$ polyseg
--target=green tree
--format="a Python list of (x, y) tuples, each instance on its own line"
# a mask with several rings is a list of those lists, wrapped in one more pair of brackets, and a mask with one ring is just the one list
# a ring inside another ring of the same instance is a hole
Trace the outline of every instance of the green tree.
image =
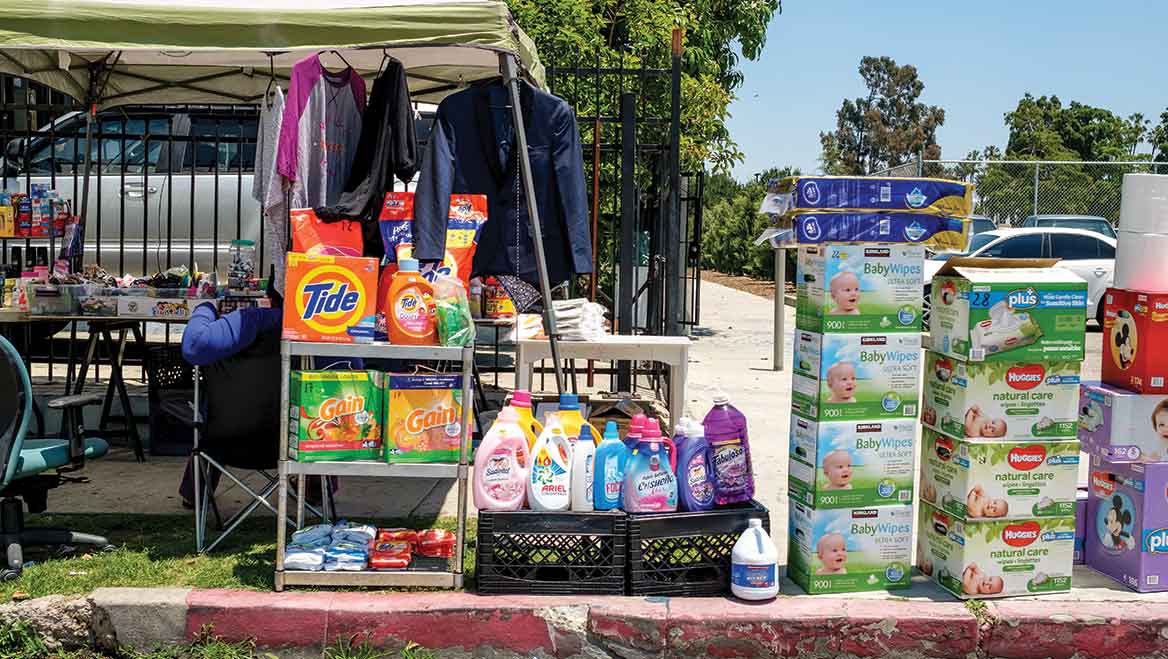
[(832, 174), (861, 175), (900, 164), (923, 153), (926, 159), (940, 158), (940, 148), (936, 141), (936, 131), (945, 121), (944, 109), (918, 102), (925, 87), (913, 65), (899, 65), (890, 57), (868, 57), (861, 59), (859, 72), (868, 90), (868, 96), (844, 100), (836, 115), (835, 131), (820, 134), (822, 150), (821, 161), (825, 171)]
[(754, 241), (770, 224), (769, 217), (758, 212), (770, 180), (800, 174), (798, 169), (787, 168), (772, 168), (756, 174), (744, 183), (723, 179), (717, 182), (718, 193), (712, 199), (709, 195), (704, 209), (702, 243), (703, 267), (728, 274), (743, 275), (765, 279), (774, 277), (774, 256), (770, 248), (755, 246)]

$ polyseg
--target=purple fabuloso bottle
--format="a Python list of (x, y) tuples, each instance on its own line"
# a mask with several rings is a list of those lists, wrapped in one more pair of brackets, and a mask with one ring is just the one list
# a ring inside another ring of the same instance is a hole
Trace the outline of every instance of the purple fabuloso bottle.
[(710, 448), (712, 466), (714, 473), (714, 503), (719, 506), (750, 501), (754, 495), (753, 471), (748, 439), (746, 418), (740, 411), (731, 405), (728, 396), (719, 390), (714, 396), (714, 405), (703, 420), (706, 438)]

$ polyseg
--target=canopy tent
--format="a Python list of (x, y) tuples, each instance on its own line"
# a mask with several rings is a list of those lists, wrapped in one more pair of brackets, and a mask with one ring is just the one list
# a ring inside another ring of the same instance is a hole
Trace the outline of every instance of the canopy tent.
[[(436, 102), (470, 82), (503, 76), (511, 95), (523, 188), (529, 201), (531, 230), (544, 301), (544, 320), (550, 336), (556, 328), (519, 95), (519, 75), (543, 87), (543, 69), (532, 41), (518, 27), (503, 0), (181, 0), (6, 0), (0, 27), (0, 71), (33, 80), (77, 98), (90, 108), (87, 134), (91, 137), (94, 113), (99, 109), (130, 104), (234, 103), (257, 102), (265, 95), (273, 76), (287, 81), (292, 65), (312, 52), (329, 51), (365, 76), (375, 76), (387, 55), (404, 64), (413, 101)], [(564, 383), (554, 334), (551, 338), (557, 388), (563, 392)], [(87, 149), (81, 208), (87, 209), (91, 150)]]

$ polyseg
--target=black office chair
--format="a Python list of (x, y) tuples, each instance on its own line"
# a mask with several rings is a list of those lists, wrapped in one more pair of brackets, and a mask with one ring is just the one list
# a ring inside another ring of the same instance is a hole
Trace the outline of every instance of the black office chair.
[(0, 580), (10, 581), (20, 577), (23, 565), (23, 546), (28, 545), (46, 545), (51, 546), (85, 544), (106, 547), (110, 543), (103, 537), (62, 529), (24, 527), (24, 504), (32, 514), (47, 510), (47, 492), (65, 482), (65, 474), (83, 468), (86, 459), (104, 456), (108, 451), (108, 444), (100, 438), (84, 438), (82, 410), (85, 405), (101, 403), (104, 395), (96, 393), (62, 397), (48, 402), (48, 408), (62, 411), (64, 438), (27, 439), (28, 427), (32, 414), (32, 384), (19, 353), (6, 339), (0, 336), (0, 466), (3, 470), (0, 480), (0, 544), (6, 552), (6, 567), (0, 570)]

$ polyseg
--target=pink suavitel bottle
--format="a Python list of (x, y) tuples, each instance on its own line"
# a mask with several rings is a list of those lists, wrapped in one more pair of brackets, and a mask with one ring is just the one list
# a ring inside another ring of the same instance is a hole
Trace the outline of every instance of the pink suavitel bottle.
[(529, 466), (529, 447), (523, 431), (519, 424), (520, 417), (514, 409), (509, 406), (503, 408), (476, 452), (474, 468), (473, 494), (475, 507), (480, 510), (497, 511), (514, 511), (522, 508), (525, 498), (527, 477)]
[(728, 396), (719, 390), (714, 396), (714, 405), (703, 420), (706, 439), (710, 447), (714, 474), (714, 502), (718, 506), (749, 501), (754, 497), (753, 471), (747, 434), (747, 424), (745, 416), (737, 409), (731, 405)]

